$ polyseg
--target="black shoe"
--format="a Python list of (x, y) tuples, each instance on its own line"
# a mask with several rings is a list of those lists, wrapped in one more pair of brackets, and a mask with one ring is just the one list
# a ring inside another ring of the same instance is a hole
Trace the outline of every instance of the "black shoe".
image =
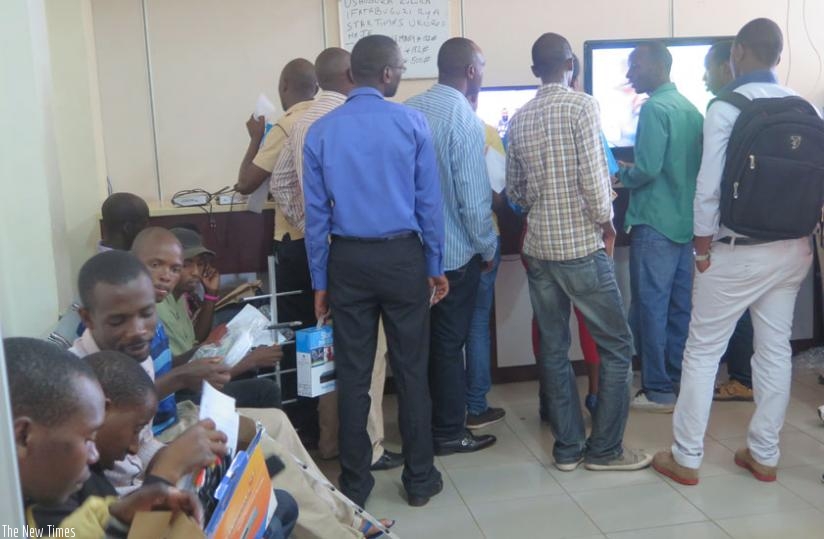
[(408, 504), (413, 507), (420, 507), (425, 505), (429, 502), (430, 498), (440, 493), (443, 489), (443, 480), (439, 479), (436, 484), (435, 487), (431, 493), (427, 495), (417, 495), (407, 494)]
[(487, 407), (485, 411), (479, 414), (467, 414), (466, 423), (466, 427), (469, 429), (478, 429), (483, 428), (498, 422), (504, 418), (506, 413), (504, 409), (500, 408)]
[(466, 430), (462, 436), (456, 439), (447, 441), (435, 442), (435, 455), (442, 456), (457, 453), (467, 453), (482, 450), (493, 445), (496, 441), (496, 437), (492, 435), (483, 435), (477, 436)]
[(385, 449), (382, 456), (375, 463), (371, 465), (370, 470), (373, 471), (390, 470), (402, 466), (404, 463), (404, 458), (402, 454), (396, 453)]

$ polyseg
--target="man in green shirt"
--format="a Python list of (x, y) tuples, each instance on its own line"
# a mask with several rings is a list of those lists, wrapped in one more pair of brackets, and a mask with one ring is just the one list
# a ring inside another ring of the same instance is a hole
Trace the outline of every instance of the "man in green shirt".
[(630, 201), (625, 220), (631, 239), (630, 260), (631, 300), (630, 318), (635, 336), (635, 348), (641, 359), (642, 373), (642, 388), (632, 401), (632, 407), (671, 414), (676, 398), (675, 389), (680, 382), (681, 363), (690, 321), (693, 260), (691, 239), (693, 235), (693, 203), (697, 175), (701, 161), (703, 116), (670, 82), (671, 55), (663, 43), (645, 41), (630, 54), (627, 77), (637, 93), (650, 95), (640, 110), (636, 139), (634, 165), (622, 164), (617, 178), (630, 192)]
[[(186, 362), (198, 348), (198, 344), (206, 340), (211, 330), (215, 304), (218, 300), (219, 275), (210, 262), (216, 253), (203, 246), (201, 236), (194, 231), (182, 228), (176, 228), (171, 231), (183, 247), (183, 263), (178, 284), (157, 306), (157, 313), (164, 326), (175, 364)], [(236, 406), (250, 408), (274, 408), (280, 406), (280, 388), (273, 380), (254, 377), (258, 369), (271, 369), (283, 355), (279, 345), (263, 347), (251, 351), (228, 371), (233, 379), (222, 387), (221, 391), (236, 399)], [(190, 315), (186, 295), (194, 293), (199, 283), (203, 284), (205, 291), (203, 303), (193, 319)], [(177, 396), (199, 403), (199, 394), (185, 391)], [(154, 245), (157, 250), (162, 245)]]

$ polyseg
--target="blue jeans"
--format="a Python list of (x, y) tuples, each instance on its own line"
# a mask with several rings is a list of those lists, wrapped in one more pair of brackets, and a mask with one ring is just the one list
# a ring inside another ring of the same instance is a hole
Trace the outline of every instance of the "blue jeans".
[(466, 419), (464, 349), (469, 331), (481, 270), (481, 260), (479, 255), (475, 255), (469, 262), (460, 268), (445, 273), (449, 283), (449, 294), (431, 308), (429, 371), (430, 388), (432, 403), (432, 425), (433, 441), (437, 443), (451, 441), (461, 437), (465, 430)]
[(278, 503), (278, 506), (264, 534), (264, 539), (287, 539), (291, 534), (295, 526), (298, 517), (299, 511), (298, 505), (295, 499), (287, 492), (283, 490), (277, 489), (273, 491)]
[(741, 383), (747, 387), (752, 389), (752, 376), (751, 359), (754, 353), (754, 343), (753, 345), (754, 332), (749, 308), (738, 321), (725, 353), (722, 357), (722, 362), (726, 361), (728, 375), (731, 380), (735, 380)]
[(676, 386), (680, 384), (681, 366), (690, 320), (693, 271), (694, 263), (691, 243), (675, 243), (648, 225), (633, 226), (631, 233), (630, 264), (631, 297), (630, 320), (635, 337), (636, 351), (641, 361), (642, 386), (648, 400), (661, 404), (674, 404), (676, 399)]
[(489, 408), (485, 397), (491, 387), (491, 356), (490, 318), (494, 296), (494, 285), (501, 258), (500, 239), (495, 253), (493, 269), (486, 273), (481, 273), (470, 329), (465, 348), (466, 356), (466, 399), (467, 413), (475, 415), (481, 414)]
[[(566, 261), (544, 261), (525, 255), (531, 302), (539, 326), (540, 350), (538, 357), (541, 417), (549, 422), (555, 441), (552, 455), (558, 463), (575, 462), (583, 456), (587, 462), (602, 464), (621, 456), (623, 438), (628, 412), (631, 374), (632, 337), (623, 308), (623, 302), (615, 278), (613, 262), (602, 249), (582, 258)], [(575, 377), (569, 357), (571, 302), (580, 310), (597, 345), (601, 357), (598, 402), (589, 439), (585, 439), (585, 429)]]

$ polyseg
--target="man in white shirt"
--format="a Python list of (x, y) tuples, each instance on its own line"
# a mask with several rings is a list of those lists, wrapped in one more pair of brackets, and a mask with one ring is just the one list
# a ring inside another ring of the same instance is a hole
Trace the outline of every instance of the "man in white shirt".
[[(690, 330), (683, 361), (681, 390), (673, 416), (674, 442), (670, 451), (657, 453), (652, 466), (659, 472), (682, 484), (698, 484), (698, 472), (703, 456), (703, 440), (709, 415), (718, 364), (738, 320), (748, 307), (751, 313), (755, 336), (755, 352), (751, 360), (756, 409), (749, 426), (746, 448), (736, 451), (735, 462), (762, 481), (775, 481), (779, 456), (779, 433), (783, 424), (791, 388), (791, 354), (790, 339), (795, 301), (801, 283), (809, 270), (812, 260), (810, 240), (806, 237), (779, 241), (766, 241), (740, 236), (720, 223), (721, 182), (725, 164), (727, 147), (739, 110), (727, 102), (717, 101), (710, 106), (705, 119), (703, 155), (694, 204), (694, 241), (696, 270)], [(747, 23), (736, 36), (731, 55), (731, 65), (735, 79), (723, 92), (737, 92), (750, 99), (796, 95), (793, 91), (778, 84), (774, 70), (779, 61), (783, 46), (782, 30), (773, 21), (761, 18)]]

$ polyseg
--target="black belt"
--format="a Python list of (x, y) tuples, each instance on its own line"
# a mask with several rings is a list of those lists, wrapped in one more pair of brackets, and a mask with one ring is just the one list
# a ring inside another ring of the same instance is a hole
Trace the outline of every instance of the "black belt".
[(717, 241), (726, 244), (739, 245), (744, 246), (748, 246), (759, 245), (769, 243), (774, 240), (763, 240), (745, 237), (731, 237), (727, 236), (718, 239)]
[(417, 232), (406, 232), (382, 237), (359, 237), (343, 236), (332, 234), (331, 236), (332, 240), (339, 241), (345, 241), (367, 243), (378, 243), (409, 238), (418, 237)]

